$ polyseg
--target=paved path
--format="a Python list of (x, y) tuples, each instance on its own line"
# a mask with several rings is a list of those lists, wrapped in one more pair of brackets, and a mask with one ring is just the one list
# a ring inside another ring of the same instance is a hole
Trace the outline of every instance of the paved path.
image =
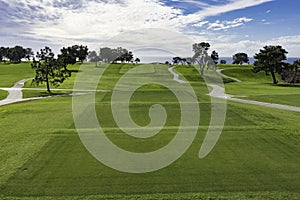
[[(222, 87), (221, 87), (217, 85), (211, 84), (209, 85), (212, 89), (209, 95), (213, 97), (225, 99), (230, 101), (242, 103), (247, 104), (256, 105), (274, 108), (292, 111), (299, 112), (300, 112), (300, 107), (278, 104), (263, 102), (234, 98), (230, 95), (225, 93), (225, 89)], [(173, 71), (174, 67), (170, 68), (169, 67), (169, 72), (172, 73), (174, 76), (174, 80), (180, 83), (185, 83), (184, 81), (180, 80), (179, 81), (179, 76), (174, 75), (176, 72)], [(241, 82), (241, 80), (231, 77), (225, 75), (220, 72), (223, 70), (217, 70), (217, 73), (222, 76), (228, 78), (229, 78), (238, 82)]]
[[(242, 81), (236, 78), (228, 76), (223, 74), (222, 71), (227, 70), (225, 69), (217, 69), (216, 71), (218, 75), (219, 75), (225, 78), (231, 79), (237, 82), (242, 82)], [(233, 68), (229, 68), (227, 69), (231, 69)]]
[[(0, 101), (0, 106), (2, 106), (14, 103), (28, 101), (40, 99), (49, 98), (60, 97), (69, 96), (80, 95), (85, 93), (81, 93), (65, 94), (52, 96), (44, 97), (24, 98), (23, 99), (23, 94), (22, 90), (45, 90), (47, 89), (35, 88), (23, 88), (24, 84), (28, 81), (33, 79), (24, 79), (22, 80), (17, 82), (13, 87), (9, 88), (0, 88), (2, 90), (8, 91), (9, 94), (8, 95), (6, 99)], [(53, 91), (74, 91), (76, 90), (70, 89), (50, 89)], [(91, 90), (89, 91), (85, 90), (80, 92), (109, 92), (105, 90), (100, 90), (94, 91), (96, 90)], [(77, 91), (75, 92), (79, 92), (81, 91)]]
[(22, 96), (22, 88), (27, 81), (31, 80), (33, 79), (25, 79), (20, 81), (19, 81), (11, 88), (0, 88), (0, 89), (8, 91), (8, 95), (7, 98), (1, 101), (0, 102), (0, 106), (1, 106), (18, 102), (25, 101)]
[(176, 71), (175, 73), (173, 69), (176, 67), (170, 67), (172, 68), (168, 68), (168, 71), (174, 76), (173, 79), (174, 80), (180, 83), (185, 83), (185, 81), (179, 79), (179, 74), (176, 73)]

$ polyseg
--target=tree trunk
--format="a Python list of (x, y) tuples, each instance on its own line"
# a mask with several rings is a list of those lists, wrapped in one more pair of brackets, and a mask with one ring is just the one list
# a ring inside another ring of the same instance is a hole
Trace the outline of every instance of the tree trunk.
[(46, 75), (46, 84), (48, 93), (51, 94), (50, 86), (49, 82), (48, 75)]
[(204, 74), (204, 66), (200, 65), (200, 73), (202, 77)]
[(278, 84), (278, 80), (277, 80), (274, 72), (272, 71), (271, 73), (273, 81), (273, 84)]

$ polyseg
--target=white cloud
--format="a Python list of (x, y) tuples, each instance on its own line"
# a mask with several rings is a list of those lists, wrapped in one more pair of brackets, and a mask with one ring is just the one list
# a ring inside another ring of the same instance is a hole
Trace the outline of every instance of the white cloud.
[[(76, 1), (81, 6), (73, 7), (67, 4), (65, 0), (57, 0), (53, 1), (49, 0), (3, 0), (12, 7), (19, 5), (20, 8), (26, 8), (28, 17), (23, 18), (24, 23), (29, 21), (33, 24), (29, 26), (27, 37), (31, 35), (36, 38), (43, 39), (48, 39), (56, 43), (68, 42), (71, 43), (75, 40), (101, 40), (106, 39), (123, 31), (133, 30), (141, 28), (163, 28), (178, 31), (184, 30), (190, 23), (200, 27), (208, 22), (201, 20), (209, 16), (215, 16), (222, 13), (240, 9), (261, 4), (273, 0), (231, 0), (226, 5), (213, 6), (193, 0), (184, 0), (198, 5), (203, 8), (198, 12), (190, 15), (183, 15), (182, 11), (166, 5), (157, 0), (117, 0), (113, 1), (101, 0), (96, 0), (92, 1), (86, 0)], [(30, 16), (30, 6), (38, 8)], [(231, 24), (231, 26), (238, 26), (238, 24)], [(19, 16), (16, 20), (22, 20)], [(45, 20), (50, 17), (52, 20)]]
[(226, 21), (220, 22), (218, 19), (216, 22), (212, 23), (209, 24), (208, 29), (208, 30), (212, 30), (216, 31), (220, 30), (224, 30), (236, 27), (242, 26), (247, 22), (249, 22), (253, 20), (253, 19), (245, 17), (241, 17), (243, 18), (237, 18), (231, 21)]
[(280, 45), (284, 48), (289, 52), (288, 57), (298, 57), (300, 56), (299, 51), (300, 53), (300, 35), (297, 35), (293, 36), (285, 36), (271, 39), (266, 41), (254, 40), (242, 40), (238, 42), (236, 42), (222, 41), (222, 39), (213, 41), (212, 44), (213, 48), (217, 50), (219, 52), (220, 56), (231, 56), (235, 53), (240, 52), (244, 52), (248, 54), (248, 55), (252, 57), (255, 53), (258, 53), (260, 49), (267, 45)]
[(274, 0), (230, 0), (229, 3), (223, 5), (209, 6), (204, 8), (198, 12), (196, 13), (181, 17), (179, 20), (180, 21), (185, 24), (194, 23), (196, 22), (194, 21), (200, 21), (210, 16), (216, 16), (225, 13), (250, 7), (273, 1)]
[(202, 27), (210, 22), (208, 21), (203, 21), (199, 22), (195, 24), (194, 24), (191, 26), (198, 27)]
[(266, 13), (267, 14), (271, 13), (271, 10), (267, 10)]
[[(190, 51), (184, 53), (183, 48), (190, 48), (191, 44), (183, 44), (185, 40), (179, 40), (174, 37), (166, 38), (167, 34), (160, 35), (156, 33), (155, 37), (149, 38), (148, 44), (144, 42), (145, 38), (141, 37), (138, 31), (132, 31), (135, 30), (149, 28), (159, 28), (183, 33), (196, 41), (208, 41), (213, 34), (205, 35), (209, 30), (201, 30), (196, 32), (190, 28), (197, 28), (210, 27), (211, 30), (225, 30), (229, 28), (241, 26), (252, 19), (244, 17), (236, 19), (232, 21), (219, 21), (209, 24), (206, 18), (212, 16), (217, 16), (221, 14), (262, 4), (274, 0), (230, 0), (226, 3), (221, 5), (211, 5), (194, 0), (183, 0), (184, 2), (192, 4), (199, 8), (198, 12), (188, 15), (184, 15), (182, 10), (166, 5), (158, 0), (63, 0), (2, 0), (11, 8), (15, 10), (9, 20), (26, 24), (26, 30), (19, 33), (20, 37), (32, 38), (32, 40), (45, 40), (54, 45), (71, 45), (75, 43), (79, 43), (89, 45), (90, 49), (96, 49), (103, 43), (108, 44), (110, 38), (121, 33), (132, 33), (128, 36), (130, 40), (126, 41), (127, 45), (126, 48), (134, 48), (140, 43), (145, 46), (150, 45), (165, 48), (172, 49), (176, 52), (182, 52), (182, 54), (190, 54)], [(226, 52), (229, 45), (224, 42), (231, 42), (236, 36), (227, 35), (226, 37), (217, 39), (219, 35), (215, 35), (216, 40), (221, 41), (219, 46), (221, 51)], [(247, 42), (240, 42), (239, 46), (247, 48)], [(124, 42), (124, 37), (119, 40)], [(123, 45), (115, 43), (115, 45)], [(12, 16), (17, 13), (18, 15)]]

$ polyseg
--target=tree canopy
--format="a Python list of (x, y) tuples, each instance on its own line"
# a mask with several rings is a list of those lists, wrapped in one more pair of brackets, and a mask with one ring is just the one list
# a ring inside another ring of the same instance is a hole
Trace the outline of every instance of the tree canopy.
[(218, 53), (214, 50), (213, 52), (212, 50), (211, 57), (215, 64), (218, 64), (219, 57)]
[(226, 60), (222, 60), (221, 59), (220, 64), (226, 64), (228, 62)]
[(300, 60), (298, 59), (293, 62), (293, 64), (289, 64), (287, 63), (285, 64), (283, 69), (280, 75), (281, 78), (284, 82), (289, 83), (300, 83)]
[(137, 63), (141, 62), (142, 61), (138, 58), (136, 58), (135, 61)]
[(88, 56), (89, 62), (93, 62), (96, 63), (96, 67), (97, 67), (97, 63), (102, 60), (100, 58), (100, 57), (97, 53), (96, 51), (90, 51)]
[(59, 60), (60, 58), (62, 62), (69, 64), (74, 64), (78, 61), (82, 62), (87, 59), (88, 53), (88, 47), (86, 46), (80, 45), (75, 45), (68, 47), (64, 47), (60, 50), (61, 52), (60, 56), (59, 54)]
[(186, 58), (178, 57), (179, 56), (173, 58), (173, 64), (182, 64), (183, 65), (187, 63), (187, 59)]
[(214, 64), (210, 56), (208, 56), (208, 51), (210, 47), (210, 44), (205, 42), (200, 42), (202, 43), (197, 43), (193, 44), (194, 57), (193, 55), (192, 59), (194, 63), (195, 62), (199, 64), (200, 68), (200, 74), (203, 75), (204, 75), (204, 68), (209, 66), (214, 65)]
[(245, 53), (238, 53), (234, 55), (233, 56), (233, 64), (238, 64), (242, 65), (244, 63), (248, 63), (249, 65), (249, 59), (247, 54)]
[(66, 68), (66, 64), (64, 59), (62, 59), (62, 56), (57, 56), (60, 57), (56, 59), (54, 54), (50, 48), (48, 47), (44, 47), (46, 48), (40, 50), (40, 52), (37, 52), (36, 59), (33, 60), (32, 67), (36, 73), (33, 83), (36, 83), (37, 85), (41, 84), (46, 83), (47, 91), (51, 94), (50, 85), (57, 87), (58, 86), (71, 76), (71, 71), (70, 71)]
[(19, 63), (25, 58), (29, 61), (34, 55), (34, 54), (31, 48), (25, 48), (21, 46), (17, 46), (13, 47), (0, 47), (0, 60), (1, 62), (7, 60), (11, 61), (9, 62), (15, 64)]
[(101, 60), (101, 61), (109, 63), (114, 62), (119, 62), (117, 61), (124, 62), (130, 62), (134, 61), (134, 56), (132, 52), (133, 51), (129, 51), (126, 49), (121, 47), (115, 48), (117, 49), (112, 49), (108, 47), (103, 47), (105, 48), (100, 48), (100, 52), (99, 56)]
[(286, 55), (288, 52), (280, 46), (275, 46), (269, 45), (271, 46), (266, 46), (261, 49), (260, 52), (255, 54), (254, 59), (256, 59), (254, 63), (254, 65), (253, 72), (258, 73), (256, 72), (265, 71), (266, 75), (271, 74), (272, 75), (273, 83), (276, 84), (278, 83), (275, 73), (277, 73), (281, 74), (286, 65), (283, 61), (287, 59)]

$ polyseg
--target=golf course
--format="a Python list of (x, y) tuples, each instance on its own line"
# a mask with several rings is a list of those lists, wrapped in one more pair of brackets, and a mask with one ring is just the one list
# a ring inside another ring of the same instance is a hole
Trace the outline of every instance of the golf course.
[[(197, 134), (192, 144), (180, 158), (165, 168), (147, 173), (128, 173), (117, 171), (101, 163), (90, 154), (80, 140), (74, 122), (72, 111), (72, 95), (85, 95), (85, 91), (74, 91), (73, 87), (82, 70), (92, 68), (103, 72), (95, 93), (95, 109), (98, 120), (107, 137), (116, 145), (128, 151), (137, 153), (152, 152), (165, 146), (173, 139), (180, 125), (180, 105), (174, 94), (166, 87), (156, 84), (148, 84), (138, 88), (130, 98), (130, 114), (135, 123), (141, 126), (146, 126), (150, 123), (149, 110), (152, 105), (159, 104), (165, 108), (167, 117), (164, 127), (157, 135), (146, 139), (132, 137), (123, 133), (115, 121), (111, 109), (112, 92), (119, 79), (131, 69), (147, 65), (147, 70), (131, 77), (138, 82), (138, 77), (149, 75), (164, 76), (163, 79), (172, 80), (174, 75), (168, 72), (170, 65), (156, 64), (114, 64), (106, 65), (90, 63), (78, 64), (68, 66), (73, 75), (57, 88), (52, 90), (51, 96), (46, 92), (45, 85), (35, 86), (30, 80), (25, 83), (22, 90), (23, 98), (39, 98), (0, 106), (0, 199), (153, 199), (298, 199), (300, 195), (300, 113), (295, 111), (237, 102), (228, 99), (225, 124), (218, 142), (208, 156), (199, 160), (198, 153), (210, 124), (211, 114), (211, 104), (210, 89), (200, 75), (197, 66), (176, 65), (173, 71), (179, 74), (179, 79), (185, 79), (192, 87), (197, 97), (200, 113), (200, 121)], [(272, 84), (270, 76), (266, 76), (264, 72), (255, 73), (251, 71), (253, 65), (217, 65), (221, 72), (228, 77), (224, 79), (225, 92), (233, 98), (283, 105), (300, 108), (300, 84), (288, 84), (281, 82), (277, 85)], [(30, 61), (17, 64), (0, 64), (0, 100), (6, 99), (8, 93), (4, 88), (12, 88), (17, 81), (35, 77)], [(240, 80), (240, 82), (234, 81), (230, 77)], [(175, 81), (174, 84), (186, 84)], [(125, 90), (127, 85), (121, 85)]]

